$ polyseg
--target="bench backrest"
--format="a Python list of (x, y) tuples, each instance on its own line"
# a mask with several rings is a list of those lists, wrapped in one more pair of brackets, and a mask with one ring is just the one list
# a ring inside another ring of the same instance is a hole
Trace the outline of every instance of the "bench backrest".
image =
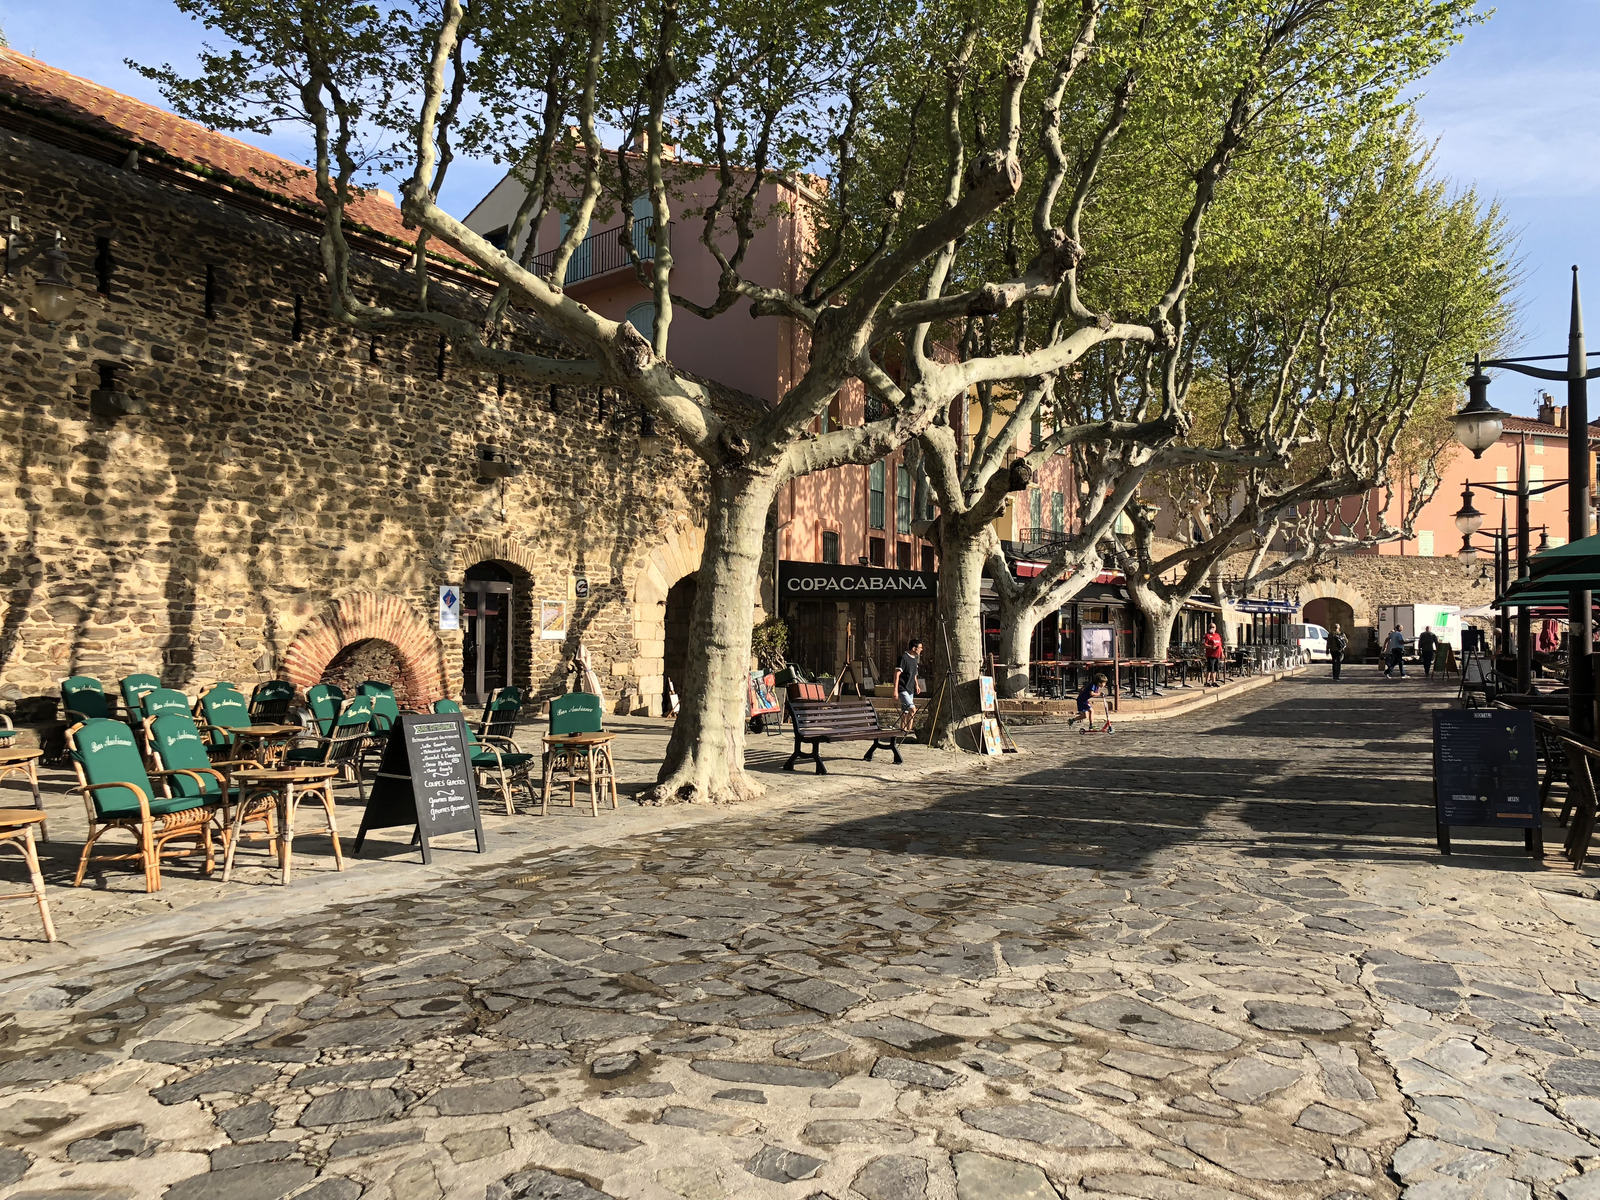
[(855, 733), (878, 730), (881, 726), (876, 710), (867, 698), (849, 697), (832, 702), (800, 699), (791, 702), (797, 732), (803, 737), (811, 733), (826, 734)]
[(826, 701), (827, 697), (828, 685), (823, 683), (805, 682), (797, 682), (788, 686), (790, 704), (797, 700), (812, 701)]

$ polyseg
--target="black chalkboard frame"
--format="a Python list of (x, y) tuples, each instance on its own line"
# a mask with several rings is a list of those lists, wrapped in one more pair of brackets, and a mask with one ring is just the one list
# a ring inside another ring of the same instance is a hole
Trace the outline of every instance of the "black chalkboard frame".
[[(1450, 829), (1467, 827), (1523, 829), (1526, 854), (1543, 859), (1542, 796), (1537, 773), (1537, 751), (1533, 714), (1527, 710), (1497, 709), (1440, 709), (1434, 711), (1433, 772), (1437, 844), (1442, 855), (1452, 854)], [(1481, 761), (1475, 764), (1474, 793), (1482, 795), (1491, 805), (1507, 791), (1506, 784), (1512, 776), (1522, 776), (1516, 785), (1518, 802), (1529, 806), (1532, 812), (1511, 817), (1486, 815), (1485, 819), (1462, 820), (1459, 811), (1452, 812), (1445, 795), (1448, 782), (1441, 758), (1441, 734), (1447, 726), (1456, 726), (1482, 750), (1490, 751), (1499, 739), (1486, 736), (1492, 726), (1501, 726), (1516, 744), (1511, 753), (1500, 755), (1496, 761)], [(1531, 803), (1522, 801), (1524, 795), (1531, 797)]]
[[(359, 856), (366, 835), (370, 830), (403, 826), (415, 826), (411, 844), (420, 846), (423, 864), (432, 864), (430, 839), (448, 833), (473, 831), (478, 854), (485, 851), (485, 841), (476, 788), (476, 773), (471, 764), (472, 739), (461, 714), (403, 714), (388, 736), (379, 768), (368, 795), (367, 804), (353, 850)], [(413, 763), (417, 761), (416, 746), (419, 734), (436, 732), (435, 725), (454, 725), (462, 768), (459, 779), (451, 779), (450, 784), (464, 786), (471, 820), (435, 822), (429, 805), (418, 805)]]

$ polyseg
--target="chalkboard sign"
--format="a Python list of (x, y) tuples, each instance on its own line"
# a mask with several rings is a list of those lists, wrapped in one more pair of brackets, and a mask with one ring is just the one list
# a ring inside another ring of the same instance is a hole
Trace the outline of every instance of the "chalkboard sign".
[(1542, 854), (1542, 809), (1532, 713), (1519, 710), (1477, 709), (1473, 710), (1437, 710), (1434, 714), (1434, 770), (1437, 834), (1441, 853), (1450, 854), (1450, 827), (1524, 828), (1528, 852)]
[(354, 846), (358, 855), (368, 830), (404, 826), (415, 826), (414, 842), (420, 842), (423, 863), (431, 863), (429, 838), (448, 833), (474, 831), (480, 854), (485, 848), (471, 759), (471, 741), (462, 714), (404, 714), (388, 736), (379, 770), (368, 797), (367, 805)]

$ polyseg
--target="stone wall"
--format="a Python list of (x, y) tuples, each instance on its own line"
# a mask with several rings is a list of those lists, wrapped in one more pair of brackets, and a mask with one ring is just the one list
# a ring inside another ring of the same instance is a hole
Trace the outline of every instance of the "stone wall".
[[(571, 612), (567, 641), (532, 641), (515, 679), (543, 695), (564, 687), (564, 662), (582, 637), (613, 700), (654, 709), (660, 693), (662, 604), (666, 588), (698, 564), (704, 476), (696, 460), (670, 439), (660, 457), (641, 456), (632, 411), (602, 413), (596, 393), (503, 385), (454, 365), (433, 336), (354, 337), (327, 319), (316, 235), (128, 170), (111, 167), (27, 137), (0, 132), (0, 170), (30, 245), (61, 229), (81, 298), (75, 315), (51, 328), (28, 311), (35, 264), (0, 281), (0, 708), (55, 694), (68, 674), (97, 675), (110, 690), (125, 673), (148, 671), (185, 690), (224, 677), (248, 689), (263, 677), (307, 674), (313, 683), (345, 644), (371, 636), (388, 642), (413, 702), (461, 692), (461, 633), (437, 631), (438, 589), (486, 558), (510, 563), (527, 576), (517, 603), (564, 598)], [(116, 366), (117, 387), (144, 403), (142, 414), (105, 418), (89, 410), (105, 364)], [(526, 467), (519, 477), (483, 485), (474, 462), (482, 444), (495, 442)], [(405, 279), (393, 266), (365, 264), (364, 295), (398, 295)], [(479, 313), (484, 296), (436, 285), (436, 304)], [(98, 294), (96, 259), (110, 257), (109, 294)], [(515, 345), (535, 345), (539, 330), (523, 321)]]
[(1379, 606), (1416, 603), (1452, 605), (1469, 608), (1488, 604), (1494, 597), (1493, 577), (1481, 579), (1481, 563), (1467, 563), (1455, 557), (1428, 557), (1363, 554), (1343, 556), (1333, 561), (1293, 571), (1277, 582), (1298, 589), (1298, 601), (1302, 607), (1318, 598), (1336, 598), (1352, 606), (1356, 626), (1351, 637), (1351, 653), (1363, 655), (1377, 652), (1376, 632)]

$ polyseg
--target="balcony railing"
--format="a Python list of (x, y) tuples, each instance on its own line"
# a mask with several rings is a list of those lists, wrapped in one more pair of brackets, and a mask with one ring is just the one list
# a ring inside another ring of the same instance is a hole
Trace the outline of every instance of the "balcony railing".
[[(579, 244), (567, 265), (563, 287), (632, 265), (630, 255), (621, 240), (624, 226), (620, 225), (590, 234)], [(652, 261), (655, 256), (654, 217), (643, 217), (634, 219), (632, 237), (633, 248), (641, 260)], [(557, 249), (535, 255), (531, 264), (533, 270), (548, 277), (553, 267)], [(673, 221), (667, 223), (666, 244), (670, 250)]]

